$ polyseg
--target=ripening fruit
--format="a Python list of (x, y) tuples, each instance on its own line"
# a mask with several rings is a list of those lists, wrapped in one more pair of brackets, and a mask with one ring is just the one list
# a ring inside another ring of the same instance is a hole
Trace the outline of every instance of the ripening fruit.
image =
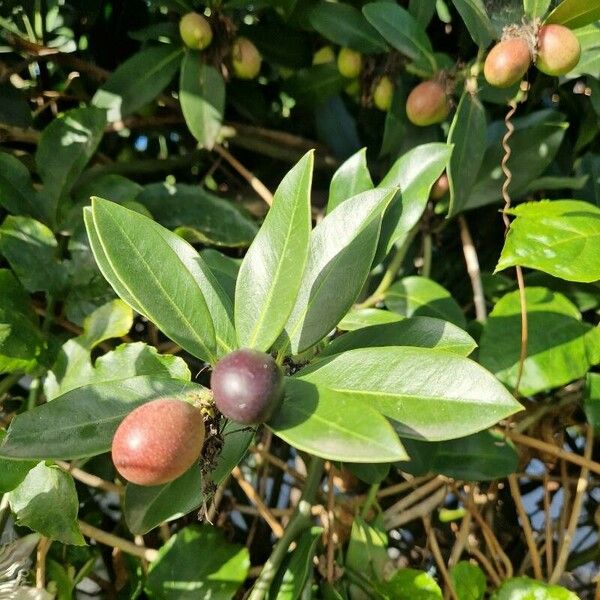
[(284, 387), (284, 377), (281, 369), (270, 355), (259, 351), (248, 349), (241, 349), (227, 355), (217, 363), (213, 370), (211, 377), (211, 385), (216, 406), (223, 415), (239, 423), (248, 424), (258, 424), (267, 421), (271, 416), (282, 400)]
[(419, 84), (412, 90), (407, 99), (406, 106), (406, 111), (408, 119), (414, 124), (420, 126), (425, 126), (441, 122), (448, 116), (450, 109), (448, 99), (443, 86), (439, 83), (433, 80), (429, 80)]
[(373, 93), (373, 101), (375, 107), (382, 111), (388, 111), (391, 106), (393, 96), (394, 88), (393, 84), (389, 77), (383, 76), (378, 82)]
[(439, 200), (445, 196), (449, 189), (449, 179), (445, 171), (435, 182), (432, 187), (430, 193), (430, 198), (433, 200)]
[(183, 41), (186, 46), (192, 49), (202, 50), (209, 46), (213, 38), (212, 30), (209, 23), (205, 17), (195, 12), (190, 12), (183, 16), (180, 21), (179, 26), (180, 34)]
[(337, 60), (338, 69), (341, 75), (350, 79), (356, 78), (360, 73), (362, 66), (362, 55), (358, 52), (349, 48), (345, 47), (340, 49)]
[(232, 48), (232, 61), (233, 71), (236, 77), (249, 80), (255, 78), (260, 71), (262, 59), (261, 55), (255, 45), (248, 39), (244, 37), (239, 37), (235, 39)]
[(509, 87), (521, 80), (529, 68), (531, 61), (531, 55), (529, 45), (524, 39), (518, 38), (511, 38), (500, 42), (494, 46), (487, 56), (484, 66), (484, 74), (485, 78), (489, 84), (495, 87), (504, 88)]
[(551, 24), (541, 27), (538, 34), (538, 53), (536, 61), (536, 67), (542, 72), (552, 76), (559, 76), (564, 75), (571, 71), (579, 62), (581, 51), (580, 43), (571, 30), (564, 26)]
[(335, 61), (335, 54), (333, 48), (330, 46), (324, 46), (318, 50), (314, 53), (312, 63), (313, 65), (326, 64), (331, 63)]
[(187, 402), (171, 398), (162, 398), (143, 404), (126, 416), (117, 429), (112, 442), (112, 459), (116, 468), (123, 478), (133, 483), (144, 486), (160, 485), (176, 479), (189, 469), (199, 458), (205, 438), (205, 428), (202, 412)]

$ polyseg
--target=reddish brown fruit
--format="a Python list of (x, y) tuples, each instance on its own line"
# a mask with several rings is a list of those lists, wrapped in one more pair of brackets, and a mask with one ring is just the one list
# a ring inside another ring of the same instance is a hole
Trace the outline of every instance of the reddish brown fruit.
[(536, 67), (542, 72), (552, 76), (559, 76), (564, 75), (571, 71), (578, 63), (580, 58), (581, 50), (580, 44), (577, 38), (570, 29), (561, 25), (554, 25), (552, 24), (541, 27), (538, 34), (538, 53), (536, 61)]
[(444, 172), (436, 181), (433, 185), (429, 195), (432, 200), (439, 200), (445, 196), (449, 189), (449, 182), (447, 174)]
[(201, 411), (184, 401), (170, 398), (163, 398), (146, 403), (132, 411), (120, 424), (114, 436), (112, 444), (112, 458), (115, 466), (122, 477), (133, 483), (144, 486), (160, 485), (176, 479), (189, 469), (199, 458), (205, 438), (204, 420)]
[(261, 68), (262, 58), (260, 53), (254, 44), (248, 39), (244, 37), (239, 37), (234, 40), (231, 53), (233, 72), (237, 78), (249, 80), (254, 79), (259, 73)]
[(531, 61), (531, 55), (529, 45), (524, 39), (518, 38), (512, 38), (500, 42), (494, 46), (487, 56), (484, 66), (484, 74), (485, 78), (489, 84), (495, 87), (504, 88), (509, 87), (521, 80), (529, 68)]
[(444, 87), (440, 83), (430, 80), (421, 83), (412, 90), (407, 99), (406, 106), (406, 111), (408, 119), (414, 124), (420, 126), (425, 126), (442, 122), (448, 116), (450, 108)]

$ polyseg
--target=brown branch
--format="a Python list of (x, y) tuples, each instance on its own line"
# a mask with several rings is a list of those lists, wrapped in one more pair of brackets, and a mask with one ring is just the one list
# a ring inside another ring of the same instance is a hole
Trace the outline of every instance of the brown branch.
[(463, 251), (468, 274), (471, 280), (471, 284), (473, 292), (473, 299), (477, 321), (481, 322), (485, 322), (487, 318), (486, 304), (484, 295), (479, 263), (477, 254), (470, 232), (467, 222), (463, 215), (459, 215), (458, 220)]
[(85, 522), (79, 521), (79, 527), (83, 535), (109, 547), (117, 548), (126, 553), (147, 561), (151, 562), (157, 558), (158, 554), (157, 550), (139, 546), (132, 542), (114, 535), (92, 526)]
[(431, 524), (431, 520), (429, 515), (425, 515), (422, 519), (428, 539), (430, 547), (438, 568), (444, 580), (446, 586), (450, 593), (451, 598), (454, 600), (459, 600), (451, 578), (440, 550), (435, 532)]
[(46, 584), (46, 557), (52, 543), (52, 540), (42, 536), (38, 543), (36, 555), (36, 568), (35, 572), (36, 588), (40, 589), (44, 589)]
[(125, 489), (123, 486), (112, 483), (78, 468), (65, 461), (56, 460), (55, 463), (62, 469), (71, 474), (73, 478), (91, 487), (118, 494), (123, 496)]

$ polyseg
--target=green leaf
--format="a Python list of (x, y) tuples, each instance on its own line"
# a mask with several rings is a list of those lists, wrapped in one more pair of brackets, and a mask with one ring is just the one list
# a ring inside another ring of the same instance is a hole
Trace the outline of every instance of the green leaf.
[(361, 328), (343, 335), (336, 338), (323, 350), (319, 356), (328, 356), (358, 348), (392, 346), (411, 346), (432, 348), (467, 356), (476, 348), (477, 344), (465, 331), (446, 321), (429, 317), (411, 317), (395, 323), (375, 325)]
[(370, 581), (376, 582), (384, 578), (385, 570), (389, 560), (387, 555), (388, 537), (380, 517), (370, 526), (361, 516), (356, 516), (353, 522), (346, 556), (345, 567), (361, 574)]
[[(600, 329), (582, 322), (580, 313), (574, 305), (561, 294), (539, 287), (526, 288), (528, 320), (528, 336), (527, 353), (519, 392), (527, 396), (557, 387), (584, 376), (591, 365), (600, 362)], [(497, 303), (484, 327), (480, 342), (480, 362), (509, 387), (514, 388), (519, 367), (521, 336), (521, 316), (519, 292), (515, 291), (506, 295)]]
[(450, 569), (450, 574), (458, 600), (483, 600), (487, 587), (487, 581), (485, 573), (477, 566), (467, 561), (461, 561)]
[(495, 32), (482, 0), (451, 0), (459, 13), (467, 28), (473, 40), (480, 48), (485, 49), (492, 41), (496, 37)]
[(434, 317), (448, 321), (463, 329), (466, 329), (466, 321), (461, 308), (446, 289), (434, 281), (425, 277), (417, 276), (409, 276), (398, 281), (391, 286), (386, 293), (385, 298), (386, 307), (390, 310), (406, 317), (417, 316), (425, 316)]
[(297, 375), (301, 380), (310, 382), (329, 394), (335, 393), (336, 398), (357, 401), (363, 408), (372, 407), (395, 422), (394, 426), (400, 435), (416, 439), (435, 440), (451, 439), (470, 434), (488, 427), (522, 408), (501, 384), (487, 371), (475, 362), (457, 355), (426, 348), (406, 347), (381, 347), (352, 350), (323, 359), (305, 368)]
[(335, 64), (322, 64), (298, 70), (293, 76), (286, 80), (281, 89), (294, 99), (298, 104), (316, 107), (322, 104), (328, 99), (342, 91), (348, 83), (348, 79), (344, 78), (340, 73)]
[(531, 18), (542, 18), (546, 13), (550, 5), (551, 0), (523, 0), (523, 7), (526, 15)]
[(572, 29), (579, 28), (594, 22), (600, 20), (600, 4), (594, 0), (563, 0), (548, 16), (545, 21), (545, 24), (560, 24)]
[(218, 291), (212, 289), (206, 275), (207, 269), (194, 249), (179, 237), (148, 218), (118, 205), (98, 198), (93, 198), (91, 211), (87, 210), (85, 216), (87, 230), (94, 255), (102, 273), (122, 299), (134, 309), (154, 322), (165, 334), (195, 356), (214, 364), (218, 358), (220, 347), (225, 351), (231, 350), (227, 339), (215, 337), (215, 329), (207, 303), (209, 293), (216, 303), (222, 299)]
[(192, 243), (229, 247), (247, 247), (252, 241), (258, 229), (254, 221), (237, 209), (234, 204), (215, 195), (196, 185), (157, 183), (146, 186), (136, 200), (148, 208), (155, 220), (165, 227), (171, 229)]
[(47, 466), (43, 463), (39, 463), (36, 467), (30, 470), (21, 484), (9, 494), (10, 509), (15, 513), (17, 523), (40, 533), (45, 536), (66, 544), (86, 545), (77, 524), (77, 516), (79, 505), (74, 482), (72, 476), (55, 466)]
[(565, 280), (590, 283), (600, 279), (600, 208), (584, 201), (568, 200), (553, 200), (523, 204), (511, 210), (510, 214), (515, 215), (516, 219), (512, 221), (496, 270), (500, 271), (508, 267), (518, 265), (540, 270)]
[(338, 324), (337, 329), (344, 331), (353, 331), (364, 327), (368, 327), (374, 325), (380, 325), (397, 322), (403, 319), (402, 316), (387, 310), (374, 308), (352, 308)]
[(92, 104), (107, 111), (107, 119), (112, 122), (120, 120), (141, 108), (156, 98), (170, 82), (178, 69), (182, 52), (181, 48), (170, 45), (162, 45), (146, 48), (131, 56), (115, 70), (101, 88), (97, 91), (92, 100)]
[(223, 290), (231, 300), (232, 307), (235, 294), (235, 288), (241, 260), (225, 255), (218, 251), (211, 249), (205, 249), (200, 252), (200, 255), (209, 268)]
[(377, 189), (362, 193), (342, 203), (322, 220), (311, 234), (308, 260), (295, 304), (284, 330), (280, 346), (297, 354), (314, 345), (332, 330), (356, 300), (369, 274), (377, 245), (382, 214), (396, 193), (395, 189)]
[(202, 147), (209, 149), (213, 147), (220, 132), (225, 108), (225, 82), (219, 72), (213, 67), (202, 62), (201, 52), (187, 51), (184, 56), (181, 69), (179, 93), (182, 111), (187, 125), (190, 131)]
[(453, 216), (461, 212), (466, 204), (470, 193), (477, 178), (477, 174), (483, 160), (486, 144), (486, 117), (485, 110), (477, 96), (464, 92), (459, 103), (448, 134), (448, 142), (455, 146), (449, 163), (448, 174), (450, 189), (450, 199), (449, 216)]
[(297, 379), (287, 379), (286, 384), (286, 395), (280, 408), (268, 424), (269, 428), (279, 437), (296, 448), (327, 459), (361, 463), (393, 462), (407, 458), (405, 452), (389, 422), (374, 409), (364, 403), (361, 398), (352, 398), (323, 387), (319, 387)]
[(384, 2), (374, 2), (365, 5), (362, 10), (367, 20), (381, 35), (390, 45), (413, 61), (417, 67), (427, 74), (434, 74), (437, 69), (436, 59), (430, 42), (424, 30), (408, 11), (394, 3)]
[(93, 107), (71, 109), (55, 119), (42, 132), (35, 156), (38, 172), (44, 184), (43, 197), (47, 207), (45, 211), (51, 222), (56, 218), (57, 210), (62, 199), (68, 196), (75, 182), (96, 150), (102, 138), (106, 121), (106, 111)]
[(43, 198), (39, 196), (32, 183), (30, 173), (21, 160), (5, 152), (0, 152), (0, 206), (4, 207), (8, 212), (19, 215), (26, 215), (43, 220), (48, 217), (46, 213)]
[[(179, 518), (198, 508), (203, 503), (201, 472), (196, 464), (183, 475), (170, 483), (160, 486), (138, 486), (130, 483), (126, 486), (123, 510), (126, 522), (130, 530), (136, 534), (144, 534), (164, 522)], [(256, 432), (251, 428), (242, 428), (232, 421), (228, 421), (223, 431), (224, 437), (224, 444), (211, 477), (216, 486), (222, 483), (244, 456)]]
[[(512, 199), (517, 198), (526, 190), (530, 183), (542, 174), (552, 162), (564, 137), (568, 124), (564, 119), (564, 115), (551, 110), (541, 110), (520, 118), (513, 119), (512, 122), (515, 127), (515, 132), (510, 139), (511, 157), (507, 162), (512, 174), (512, 182), (509, 189)], [(501, 189), (505, 179), (501, 166), (501, 162), (504, 154), (501, 141), (506, 131), (504, 121), (496, 121), (488, 127), (487, 146), (477, 180), (464, 207), (465, 211), (499, 201), (502, 197)], [(521, 165), (528, 165), (525, 170)]]
[(426, 28), (429, 24), (436, 11), (436, 0), (409, 0), (409, 5), (408, 10), (415, 18), (421, 27)]
[(406, 568), (397, 571), (392, 578), (385, 582), (381, 582), (377, 587), (378, 591), (383, 594), (386, 600), (442, 600), (443, 596), (440, 588), (432, 576), (425, 572), (410, 568)]
[(399, 245), (405, 242), (410, 232), (420, 219), (425, 209), (432, 186), (447, 166), (453, 150), (452, 146), (440, 143), (421, 144), (397, 159), (378, 187), (400, 187), (400, 193), (391, 204), (384, 218), (380, 240), (380, 249), (377, 257), (389, 253), (395, 244)]
[(533, 598), (536, 600), (579, 600), (579, 597), (574, 593), (558, 585), (551, 585), (531, 579), (527, 577), (515, 577), (504, 582), (491, 596), (491, 600), (529, 600)]
[[(37, 461), (19, 461), (4, 459), (0, 459), (0, 493), (3, 494), (14, 489), (23, 481), (30, 470), (37, 465)], [(0, 428), (0, 445), (6, 436), (6, 431)]]
[(352, 48), (362, 53), (369, 54), (385, 52), (387, 47), (380, 35), (367, 21), (359, 11), (349, 4), (321, 1), (309, 12), (309, 21), (313, 28), (324, 37), (338, 45)]
[(235, 324), (239, 345), (265, 351), (269, 349), (282, 331), (295, 304), (308, 255), (311, 224), (310, 209), (310, 197), (313, 163), (313, 153), (309, 151), (283, 179), (275, 194), (273, 204), (261, 228), (243, 260), (237, 281), (235, 299)]
[(16, 216), (8, 216), (0, 228), (0, 250), (25, 288), (30, 292), (46, 291), (54, 295), (59, 295), (63, 292), (67, 282), (68, 275), (65, 264), (60, 262), (56, 257), (58, 250), (58, 245), (55, 237), (51, 230), (40, 222), (28, 217)]
[(371, 190), (374, 186), (368, 168), (366, 157), (366, 148), (363, 148), (345, 161), (336, 171), (332, 177), (329, 192), (327, 208), (327, 212), (330, 212), (340, 204), (346, 200), (360, 193)]
[(588, 422), (594, 429), (600, 435), (600, 373), (588, 373), (586, 377), (586, 388), (584, 398), (584, 408)]
[(190, 395), (203, 394), (203, 387), (180, 380), (153, 376), (142, 376), (120, 379), (116, 373), (113, 380), (84, 386), (74, 389), (48, 403), (16, 416), (12, 421), (0, 450), (0, 457), (18, 459), (70, 459), (90, 457), (106, 452), (110, 449), (114, 433), (123, 418), (136, 407), (153, 399), (166, 396), (184, 399)]
[(248, 550), (242, 546), (228, 542), (220, 530), (208, 525), (187, 527), (171, 537), (161, 549), (157, 558), (150, 566), (146, 583), (146, 588), (150, 596), (164, 600), (196, 600), (200, 598), (209, 598), (213, 600), (230, 600), (246, 579), (250, 565)]
[(35, 368), (44, 347), (44, 340), (38, 325), (38, 319), (31, 305), (30, 298), (9, 269), (0, 269), (0, 320), (0, 373), (6, 373), (23, 371), (28, 372)]

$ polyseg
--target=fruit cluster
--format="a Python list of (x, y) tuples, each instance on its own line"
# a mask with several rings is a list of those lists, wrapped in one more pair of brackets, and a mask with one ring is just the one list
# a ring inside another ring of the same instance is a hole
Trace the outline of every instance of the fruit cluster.
[[(199, 461), (206, 437), (204, 415), (200, 408), (182, 400), (171, 398), (159, 398), (142, 405), (132, 411), (119, 425), (112, 441), (112, 460), (122, 478), (145, 487), (165, 484), (179, 477)], [(284, 387), (284, 372), (270, 355), (250, 349), (241, 349), (228, 354), (214, 367), (211, 378), (211, 386), (216, 407), (223, 416), (244, 425), (257, 425), (268, 421), (280, 404), (283, 397)]]

